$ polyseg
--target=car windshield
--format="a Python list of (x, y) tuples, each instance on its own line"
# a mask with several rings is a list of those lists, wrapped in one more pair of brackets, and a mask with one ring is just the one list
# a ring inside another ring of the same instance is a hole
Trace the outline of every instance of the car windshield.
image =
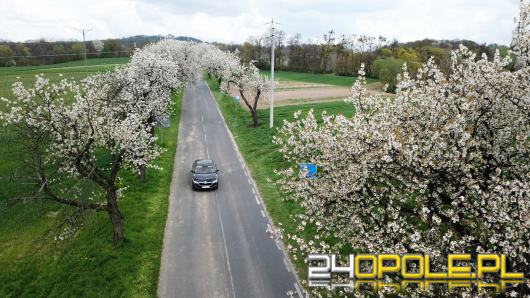
[(212, 166), (197, 166), (195, 169), (195, 173), (202, 174), (214, 173), (215, 171), (214, 167)]

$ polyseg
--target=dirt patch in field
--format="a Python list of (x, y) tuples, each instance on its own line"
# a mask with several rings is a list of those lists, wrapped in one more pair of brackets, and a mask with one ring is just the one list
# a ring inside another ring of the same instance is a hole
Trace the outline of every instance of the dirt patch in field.
[[(274, 97), (274, 106), (280, 106), (313, 103), (335, 101), (342, 100), (351, 95), (351, 87), (341, 87), (324, 84), (308, 83), (292, 81), (283, 81), (275, 88)], [(383, 83), (373, 83), (366, 86), (369, 93), (383, 93)], [(268, 92), (262, 95), (258, 103), (258, 108), (264, 108), (269, 107), (269, 101), (270, 95)], [(239, 95), (236, 89), (232, 88), (230, 91), (230, 96), (235, 96)], [(241, 106), (246, 107), (242, 100), (241, 101)], [(386, 94), (384, 96), (392, 96)]]

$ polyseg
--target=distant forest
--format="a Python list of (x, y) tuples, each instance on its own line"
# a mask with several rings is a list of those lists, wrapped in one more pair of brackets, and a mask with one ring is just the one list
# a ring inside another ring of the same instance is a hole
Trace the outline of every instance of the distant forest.
[[(418, 69), (429, 59), (433, 57), (438, 66), (446, 73), (449, 69), (451, 61), (450, 54), (452, 49), (456, 49), (462, 44), (478, 54), (477, 59), (484, 55), (492, 59), (498, 49), (501, 56), (509, 55), (509, 46), (494, 44), (481, 44), (468, 40), (439, 40), (427, 39), (405, 43), (380, 37), (375, 37), (363, 35), (338, 35), (331, 29), (319, 42), (303, 42), (300, 33), (287, 38), (283, 31), (275, 31), (275, 69), (280, 70), (317, 73), (332, 73), (338, 75), (356, 76), (363, 63), (367, 75), (376, 78), (389, 85), (391, 92), (395, 87), (397, 74), (402, 72), (405, 62), (410, 73), (415, 75)], [(259, 67), (263, 69), (270, 69), (270, 57), (271, 53), (270, 42), (271, 33), (269, 32), (262, 36), (249, 38), (248, 41), (237, 47), (243, 62), (253, 61)], [(512, 63), (509, 67), (514, 68), (516, 63)]]

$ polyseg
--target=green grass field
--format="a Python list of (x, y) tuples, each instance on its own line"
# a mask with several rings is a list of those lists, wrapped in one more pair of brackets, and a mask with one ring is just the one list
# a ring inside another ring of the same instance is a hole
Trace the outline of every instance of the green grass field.
[[(295, 81), (309, 83), (313, 83), (326, 84), (344, 87), (351, 87), (353, 83), (356, 79), (356, 77), (342, 76), (338, 76), (331, 74), (319, 74), (305, 73), (285, 71), (275, 71), (275, 79), (277, 79), (281, 82), (282, 81)], [(270, 76), (270, 71), (261, 70), (260, 73), (267, 76)], [(377, 79), (367, 78), (367, 83), (377, 82)]]
[(0, 97), (7, 97), (12, 95), (11, 88), (12, 84), (16, 81), (22, 81), (25, 86), (29, 86), (34, 82), (36, 74), (43, 74), (54, 82), (58, 81), (63, 78), (72, 78), (76, 80), (80, 80), (93, 73), (109, 70), (118, 65), (124, 64), (129, 62), (129, 57), (122, 57), (118, 58), (102, 58), (88, 59), (86, 67), (83, 60), (49, 65), (35, 66), (7, 67), (0, 67)]
[[(160, 171), (148, 169), (147, 179), (141, 183), (133, 172), (123, 172), (122, 183), (128, 186), (120, 200), (120, 207), (125, 218), (125, 229), (126, 241), (119, 246), (113, 246), (112, 229), (106, 213), (85, 212), (79, 230), (71, 237), (61, 241), (54, 240), (62, 229), (62, 224), (75, 212), (72, 208), (49, 201), (37, 201), (29, 199), (24, 202), (13, 204), (11, 198), (27, 194), (33, 187), (29, 182), (16, 178), (29, 169), (21, 161), (24, 151), (20, 144), (20, 138), (6, 127), (0, 133), (0, 297), (156, 297), (164, 230), (167, 213), (168, 198), (178, 131), (182, 93), (173, 95), (176, 106), (170, 128), (157, 129), (160, 144), (168, 150), (155, 162), (164, 169)], [(28, 75), (34, 75), (35, 71), (28, 71)], [(100, 65), (93, 65), (101, 70)]]
[[(257, 128), (252, 128), (252, 121), (250, 113), (246, 110), (236, 106), (232, 98), (221, 93), (216, 80), (207, 80), (209, 86), (216, 98), (229, 128), (232, 132), (255, 181), (256, 181), (259, 191), (275, 224), (281, 223), (286, 233), (304, 236), (296, 231), (296, 226), (290, 216), (300, 211), (300, 207), (296, 202), (286, 201), (276, 185), (271, 183), (277, 179), (274, 173), (274, 169), (282, 169), (288, 166), (278, 151), (278, 146), (272, 143), (272, 138), (277, 128), (281, 126), (284, 119), (292, 120), (294, 112), (301, 110), (305, 114), (312, 108), (317, 119), (321, 119), (321, 115), (324, 110), (331, 114), (337, 114), (341, 113), (350, 117), (354, 112), (354, 107), (350, 104), (341, 101), (324, 103), (279, 107), (275, 109), (274, 127), (271, 131), (268, 125), (269, 121), (269, 110), (258, 110), (261, 125)], [(300, 259), (294, 262), (301, 278), (305, 279), (307, 266), (304, 261)], [(303, 233), (313, 233), (310, 229)]]

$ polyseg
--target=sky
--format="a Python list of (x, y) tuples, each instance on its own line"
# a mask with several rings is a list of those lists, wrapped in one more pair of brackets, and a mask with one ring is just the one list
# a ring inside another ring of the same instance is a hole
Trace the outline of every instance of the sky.
[(258, 36), (267, 31), (267, 23), (273, 18), (281, 24), (277, 26), (289, 36), (299, 32), (304, 40), (318, 40), (326, 32), (332, 29), (339, 35), (364, 34), (394, 38), (404, 42), (426, 38), (441, 39), (469, 39), (479, 42), (509, 44), (514, 26), (514, 17), (518, 15), (519, 0), (329, 0), (325, 1), (307, 0), (149, 0), (0, 0), (0, 40), (22, 41), (39, 39), (60, 40), (81, 39), (80, 28), (92, 29), (87, 35), (88, 40), (123, 37), (135, 35), (161, 35), (190, 36), (211, 42), (239, 43), (248, 40), (249, 36)]

